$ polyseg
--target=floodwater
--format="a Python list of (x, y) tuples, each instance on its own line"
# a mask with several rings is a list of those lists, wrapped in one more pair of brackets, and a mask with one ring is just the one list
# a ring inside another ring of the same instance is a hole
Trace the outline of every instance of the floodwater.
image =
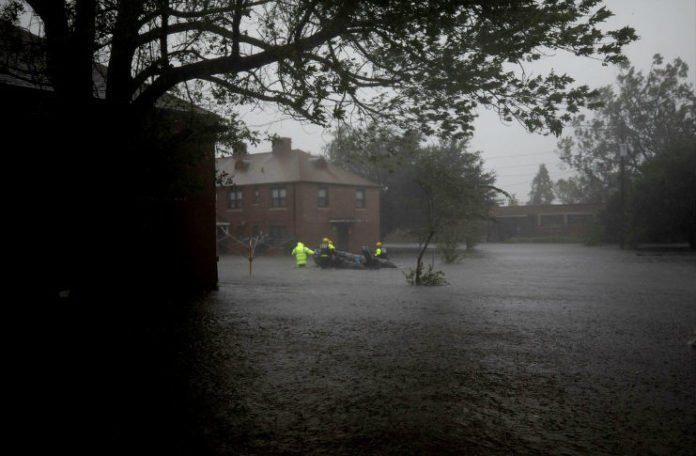
[(458, 264), (444, 265), (435, 260), (435, 268), (443, 270), (450, 285), (439, 287), (409, 287), (403, 273), (415, 266), (415, 253), (391, 255), (399, 269), (366, 270), (296, 269), (293, 257), (257, 257), (250, 276), (246, 257), (220, 257), (220, 289), (198, 302), (193, 315), (190, 344), (181, 357), (186, 360), (192, 385), (187, 397), (192, 431), (211, 454), (268, 455), (461, 455), (465, 454), (662, 455), (696, 455), (696, 350), (686, 344), (696, 329), (696, 255), (643, 253), (577, 245), (484, 244)]

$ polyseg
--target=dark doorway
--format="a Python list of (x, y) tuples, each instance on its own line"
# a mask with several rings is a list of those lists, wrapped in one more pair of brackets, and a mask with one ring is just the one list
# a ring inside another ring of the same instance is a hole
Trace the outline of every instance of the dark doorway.
[(337, 233), (337, 243), (336, 247), (340, 250), (347, 251), (349, 250), (349, 225), (345, 223), (339, 223), (335, 225)]

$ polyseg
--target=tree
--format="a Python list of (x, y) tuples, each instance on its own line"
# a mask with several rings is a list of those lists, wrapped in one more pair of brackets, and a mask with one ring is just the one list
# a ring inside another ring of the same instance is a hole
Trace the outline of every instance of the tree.
[(602, 107), (596, 111), (591, 119), (583, 114), (576, 116), (572, 122), (575, 137), (564, 137), (557, 143), (561, 159), (577, 172), (591, 188), (591, 199), (605, 202), (620, 186), (619, 178), (620, 158), (619, 154), (620, 144), (626, 144), (627, 155), (624, 159), (625, 173), (629, 177), (640, 173), (640, 164), (674, 146), (690, 141), (696, 134), (696, 98), (692, 86), (688, 81), (688, 66), (679, 58), (665, 65), (660, 54), (653, 56), (653, 64), (647, 76), (628, 65), (623, 66), (617, 80), (617, 89), (607, 85), (599, 90)]
[[(327, 145), (325, 152), (331, 161), (358, 174), (382, 185), (381, 202), (382, 237), (396, 230), (423, 234), (423, 228), (432, 224), (433, 203), (439, 208), (448, 201), (458, 208), (469, 208), (467, 219), (481, 218), (486, 212), (489, 194), (487, 186), (494, 185), (494, 175), (484, 170), (480, 155), (466, 150), (466, 141), (456, 141), (442, 142), (436, 146), (422, 147), (418, 134), (411, 132), (400, 135), (393, 127), (376, 124), (372, 124), (365, 128), (342, 127), (334, 132), (334, 139)], [(463, 233), (468, 230), (461, 223), (449, 224), (458, 234), (458, 242), (464, 241)], [(438, 176), (455, 176), (448, 185), (445, 180), (438, 182)], [(453, 210), (451, 221), (460, 218), (461, 213)], [(474, 244), (474, 236), (467, 236), (470, 245)], [(430, 195), (434, 192), (439, 193), (434, 197)], [(449, 212), (443, 209), (443, 216)], [(480, 188), (487, 191), (478, 192)]]
[(628, 209), (631, 219), (629, 230), (629, 240), (634, 244), (643, 241), (655, 241), (670, 242), (687, 240), (692, 249), (696, 249), (696, 137), (692, 142), (672, 146), (655, 156), (645, 161), (640, 167), (640, 173), (633, 184), (628, 203)]
[(390, 186), (393, 180), (392, 176), (402, 168), (404, 164), (411, 162), (420, 147), (422, 136), (416, 132), (410, 131), (402, 133), (392, 126), (379, 122), (372, 122), (364, 127), (355, 127), (344, 124), (336, 128), (332, 133), (333, 139), (325, 147), (324, 152), (329, 160), (343, 168), (351, 171), (384, 186)]
[[(689, 228), (677, 221), (692, 213), (679, 203), (680, 195), (690, 195), (693, 190), (688, 174), (677, 172), (678, 164), (689, 165), (688, 157), (675, 151), (693, 149), (696, 142), (696, 97), (693, 86), (688, 80), (688, 67), (680, 58), (666, 64), (660, 55), (655, 55), (649, 73), (645, 75), (628, 65), (623, 66), (617, 81), (617, 88), (607, 87), (600, 89), (603, 105), (590, 120), (583, 114), (573, 119), (574, 137), (563, 137), (558, 145), (561, 159), (578, 172), (576, 181), (587, 201), (604, 203), (607, 208), (602, 216), (606, 238), (623, 240), (624, 234), (629, 233), (634, 241), (652, 239), (667, 238), (664, 230), (669, 228), (674, 236), (689, 237)], [(666, 217), (663, 210), (668, 207), (676, 210), (672, 216)], [(660, 200), (657, 195), (668, 196), (676, 200)], [(626, 153), (623, 158), (619, 152), (622, 147)], [(655, 229), (659, 223), (662, 229)]]
[(416, 184), (415, 165), (420, 153), (420, 135), (412, 131), (401, 134), (391, 126), (376, 123), (372, 123), (365, 127), (353, 127), (344, 125), (336, 129), (333, 134), (333, 139), (325, 148), (326, 155), (334, 163), (383, 186), (380, 195), (381, 226), (380, 230), (382, 239), (395, 230), (410, 231), (420, 228), (426, 223), (427, 213), (422, 202), (424, 197), (422, 189)]
[(602, 189), (600, 183), (596, 180), (592, 181), (586, 176), (574, 176), (566, 179), (558, 179), (553, 186), (553, 191), (556, 197), (564, 204), (596, 203), (600, 201)]
[(520, 204), (519, 200), (514, 192), (507, 198), (506, 202), (507, 206), (519, 206)]
[[(524, 65), (560, 49), (578, 56), (597, 58), (608, 64), (625, 61), (620, 50), (637, 37), (630, 27), (607, 31), (602, 26), (611, 15), (600, 0), (520, 0), (513, 2), (354, 0), (91, 0), (7, 0), (0, 9), (0, 18), (16, 22), (28, 14), (46, 52), (45, 65), (37, 79), (46, 74), (63, 113), (57, 116), (65, 121), (59, 128), (37, 126), (48, 134), (77, 139), (55, 155), (86, 164), (94, 153), (93, 141), (85, 134), (101, 124), (115, 127), (99, 129), (99, 142), (109, 147), (101, 153), (126, 161), (124, 150), (133, 156), (133, 167), (123, 166), (125, 179), (145, 168), (157, 177), (158, 164), (137, 162), (152, 148), (137, 144), (150, 133), (152, 112), (167, 93), (219, 114), (227, 120), (226, 135), (231, 147), (239, 149), (241, 141), (256, 141), (237, 114), (240, 107), (258, 107), (270, 103), (288, 115), (325, 126), (340, 118), (355, 122), (379, 118), (404, 131), (417, 131), (420, 135), (464, 138), (470, 132), (477, 107), (486, 106), (496, 111), (505, 121), (518, 121), (531, 131), (560, 134), (562, 124), (581, 108), (594, 105), (593, 91), (564, 74), (551, 73), (532, 77)], [(70, 180), (85, 188), (92, 169), (85, 166), (73, 169)], [(113, 108), (108, 121), (93, 106), (97, 104)], [(88, 201), (74, 213), (87, 213), (93, 202)], [(96, 91), (95, 71), (104, 79)], [(105, 103), (94, 103), (101, 96)]]
[(622, 62), (621, 48), (637, 38), (630, 27), (604, 32), (599, 26), (612, 15), (599, 0), (488, 2), (433, 0), (425, 2), (306, 0), (285, 1), (265, 0), (148, 0), (84, 0), (57, 2), (50, 0), (9, 1), (2, 9), (3, 17), (16, 19), (27, 4), (40, 21), (40, 31), (46, 41), (47, 71), (56, 94), (73, 104), (94, 97), (92, 71), (94, 62), (106, 66), (106, 99), (111, 103), (132, 105), (141, 110), (151, 109), (163, 94), (173, 91), (199, 104), (209, 100), (211, 109), (229, 113), (241, 105), (276, 104), (284, 113), (323, 125), (351, 114), (372, 117), (389, 117), (394, 124), (417, 129), (426, 134), (463, 135), (470, 131), (477, 105), (493, 107), (505, 120), (518, 120), (530, 130), (559, 133), (564, 122), (594, 95), (586, 86), (575, 87), (571, 76), (554, 74), (531, 77), (523, 70), (516, 72), (511, 68), (541, 58), (547, 50), (561, 49), (579, 56), (593, 56), (607, 63)]
[(553, 185), (546, 167), (545, 164), (541, 164), (537, 174), (534, 178), (531, 185), (531, 190), (529, 194), (530, 199), (528, 204), (536, 205), (549, 204), (554, 200)]
[[(458, 244), (464, 239), (469, 247), (473, 244), (472, 233), (477, 227), (477, 222), (488, 218), (488, 211), (493, 204), (496, 193), (506, 193), (493, 186), (495, 179), (494, 173), (483, 170), (483, 162), (479, 154), (466, 151), (467, 142), (451, 141), (423, 149), (415, 164), (416, 183), (424, 192), (427, 211), (427, 223), (422, 229), (424, 240), (419, 253), (412, 283), (416, 285), (427, 284), (430, 278), (438, 279), (440, 274), (431, 270), (422, 277), (423, 265), (422, 258), (430, 242), (435, 238), (455, 252)], [(456, 259), (455, 254), (445, 258)]]
[(419, 136), (411, 131), (401, 136), (390, 126), (374, 124), (366, 128), (353, 128), (343, 127), (334, 133), (334, 139), (325, 150), (332, 161), (363, 176), (379, 182), (385, 190), (381, 194), (382, 230), (383, 236), (397, 229), (411, 232), (418, 236), (422, 246), (417, 270), (422, 271), (422, 255), (431, 240), (436, 239), (439, 245), (451, 246), (442, 252), (445, 259), (456, 260), (456, 249), (464, 241), (469, 249), (475, 244), (481, 231), (480, 222), (488, 218), (488, 210), (494, 203), (493, 196), (498, 192), (508, 195), (494, 187), (495, 177), (493, 173), (485, 170), (480, 153), (467, 151), (467, 142), (453, 140), (441, 142), (437, 145), (425, 147), (419, 145)]
[(494, 203), (493, 197), (498, 190), (494, 187), (495, 177), (493, 172), (485, 170), (480, 153), (467, 151), (467, 142), (457, 141), (449, 141), (422, 149), (414, 164), (416, 183), (425, 193), (424, 201), (428, 214), (428, 223), (427, 232), (438, 232), (444, 227), (487, 218), (489, 209)]

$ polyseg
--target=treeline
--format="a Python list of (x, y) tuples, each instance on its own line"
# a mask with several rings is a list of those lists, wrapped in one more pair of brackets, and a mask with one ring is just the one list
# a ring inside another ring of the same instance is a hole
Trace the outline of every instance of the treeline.
[(622, 66), (615, 86), (607, 86), (598, 90), (597, 97), (599, 108), (590, 115), (578, 115), (572, 120), (573, 136), (562, 137), (558, 144), (558, 151), (563, 162), (577, 172), (576, 176), (551, 182), (543, 165), (533, 183), (529, 201), (548, 203), (555, 198), (564, 204), (595, 203), (604, 205), (600, 218), (601, 228), (597, 240), (637, 245), (646, 242), (689, 242), (691, 248), (696, 248), (696, 98), (693, 85), (688, 82), (688, 66), (679, 58), (667, 64), (660, 55), (655, 55), (649, 73), (644, 74), (628, 64)]

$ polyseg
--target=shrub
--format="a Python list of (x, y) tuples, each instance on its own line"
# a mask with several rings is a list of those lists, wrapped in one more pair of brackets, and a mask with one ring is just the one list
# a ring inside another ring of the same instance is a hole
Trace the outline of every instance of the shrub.
[(410, 285), (421, 286), (436, 286), (447, 285), (448, 283), (445, 278), (445, 273), (442, 271), (433, 271), (433, 264), (430, 264), (427, 272), (418, 274), (418, 270), (422, 268), (422, 263), (419, 263), (416, 270), (410, 269), (408, 273), (404, 273), (407, 281)]

